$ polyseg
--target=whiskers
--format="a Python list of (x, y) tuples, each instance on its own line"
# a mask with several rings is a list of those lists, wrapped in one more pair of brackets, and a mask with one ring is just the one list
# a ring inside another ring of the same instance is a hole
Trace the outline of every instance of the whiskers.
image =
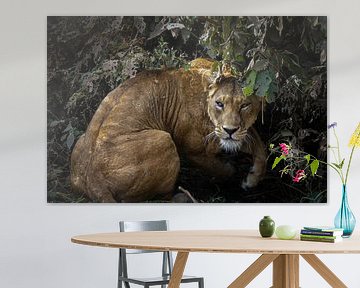
[(256, 143), (255, 139), (251, 134), (247, 133), (246, 134), (243, 139), (243, 143), (247, 146), (247, 150), (251, 152), (252, 152), (252, 147), (254, 147)]
[(220, 145), (222, 150), (229, 153), (236, 153), (240, 151), (241, 150), (245, 152), (246, 151), (252, 152), (252, 146), (253, 148), (255, 144), (255, 140), (254, 137), (250, 134), (249, 134), (247, 130), (245, 130), (235, 136), (238, 139), (220, 139)]
[(241, 150), (252, 152), (252, 147), (254, 147), (256, 142), (254, 137), (245, 130), (240, 133), (237, 134), (235, 139), (230, 137), (226, 138), (222, 138), (225, 137), (220, 129), (216, 129), (204, 137), (204, 144), (206, 145), (213, 141), (218, 141), (218, 145), (220, 145), (220, 148), (227, 153), (236, 153), (240, 151)]
[(207, 144), (211, 141), (215, 140), (216, 136), (216, 135), (215, 131), (212, 131), (212, 132), (205, 136), (204, 143)]

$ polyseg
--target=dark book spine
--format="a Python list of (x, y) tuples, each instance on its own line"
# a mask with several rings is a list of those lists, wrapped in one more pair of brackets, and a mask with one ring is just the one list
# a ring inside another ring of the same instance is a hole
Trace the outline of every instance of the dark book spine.
[(306, 230), (302, 229), (301, 232), (301, 234), (307, 235), (311, 235), (326, 236), (334, 236), (334, 232), (330, 231), (320, 231), (310, 230)]

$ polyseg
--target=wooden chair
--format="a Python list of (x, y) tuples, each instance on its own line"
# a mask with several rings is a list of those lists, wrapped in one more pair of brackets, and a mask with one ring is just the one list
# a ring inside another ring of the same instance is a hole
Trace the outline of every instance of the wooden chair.
[[(125, 288), (130, 288), (130, 283), (140, 285), (146, 288), (157, 285), (165, 288), (169, 282), (172, 271), (173, 261), (171, 252), (167, 251), (166, 252), (145, 250), (125, 249), (119, 249), (118, 282), (118, 288), (122, 288), (122, 284), (124, 283)], [(145, 278), (133, 277), (129, 277), (127, 266), (127, 254), (140, 254), (143, 253), (163, 253), (162, 268), (162, 275), (159, 277)], [(168, 224), (167, 220), (160, 220), (158, 221), (120, 221), (120, 232), (149, 231), (168, 231)], [(182, 277), (181, 283), (185, 283), (198, 282), (198, 288), (204, 288), (204, 280), (202, 277), (186, 276)]]

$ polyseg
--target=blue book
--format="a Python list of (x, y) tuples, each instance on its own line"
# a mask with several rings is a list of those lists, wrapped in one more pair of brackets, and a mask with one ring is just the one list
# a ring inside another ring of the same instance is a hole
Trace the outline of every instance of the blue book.
[(310, 235), (329, 236), (339, 236), (343, 235), (343, 230), (342, 228), (338, 228), (327, 226), (317, 226), (311, 227), (307, 226), (309, 227), (303, 227), (302, 231), (301, 229), (301, 234), (306, 235)]

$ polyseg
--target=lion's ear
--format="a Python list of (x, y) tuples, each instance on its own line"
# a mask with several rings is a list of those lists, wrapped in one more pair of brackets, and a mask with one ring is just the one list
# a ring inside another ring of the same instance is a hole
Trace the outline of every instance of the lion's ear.
[(197, 58), (189, 62), (191, 70), (192, 69), (199, 69), (207, 70), (211, 71), (214, 65), (215, 61), (215, 60), (208, 59), (202, 58)]
[(208, 84), (206, 89), (211, 89), (216, 88), (216, 85), (220, 84), (224, 80), (228, 78), (236, 78), (231, 68), (231, 64), (227, 62), (223, 63), (210, 59), (198, 58), (190, 62), (190, 69), (197, 71)]
[(204, 85), (204, 91), (205, 91), (212, 88), (217, 81), (218, 72), (214, 70), (214, 67), (217, 66), (215, 61), (213, 60), (206, 59), (200, 58), (198, 58), (190, 62), (190, 69), (197, 72), (201, 77), (203, 81)]
[(232, 72), (231, 66), (230, 63), (224, 63), (221, 67), (221, 73), (222, 77), (226, 78), (235, 77), (235, 76)]
[(217, 71), (215, 71), (212, 73), (212, 77), (211, 81), (212, 83), (211, 85), (220, 83), (224, 80), (228, 78), (233, 78), (237, 77), (232, 73), (232, 71), (230, 63), (227, 63), (227, 62), (217, 66)]

